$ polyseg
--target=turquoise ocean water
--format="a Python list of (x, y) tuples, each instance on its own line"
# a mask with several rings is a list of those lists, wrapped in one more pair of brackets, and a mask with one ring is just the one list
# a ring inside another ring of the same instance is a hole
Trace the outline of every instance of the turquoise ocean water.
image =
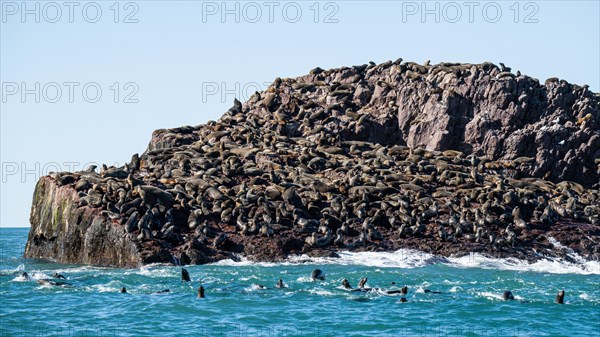
[[(549, 260), (530, 265), (520, 261), (489, 259), (476, 255), (459, 258), (443, 259), (413, 251), (401, 251), (393, 253), (343, 253), (341, 259), (311, 259), (297, 256), (286, 263), (275, 264), (225, 261), (214, 265), (188, 266), (192, 283), (181, 283), (180, 268), (175, 266), (153, 265), (137, 269), (117, 269), (58, 264), (22, 258), (29, 229), (3, 229), (0, 234), (0, 336), (600, 336), (600, 265), (596, 262), (576, 264)], [(362, 277), (368, 277), (368, 287), (381, 288), (367, 293), (350, 292), (340, 288), (341, 280), (346, 277), (354, 287)], [(56, 271), (67, 277), (68, 286), (38, 285), (35, 279), (48, 278)], [(387, 295), (384, 291), (397, 289), (405, 283), (409, 288), (406, 303), (401, 303), (399, 295)], [(313, 282), (308, 277), (315, 267), (325, 271), (326, 281)], [(565, 306), (553, 303), (556, 293), (563, 288), (566, 292)], [(515, 296), (515, 301), (502, 301), (500, 295), (509, 288)], [(198, 299), (195, 293), (200, 282), (206, 290), (206, 298)], [(275, 290), (274, 284), (280, 277), (288, 287)], [(23, 270), (31, 276), (30, 281), (19, 276)], [(121, 287), (127, 287), (128, 294), (118, 293)], [(426, 293), (425, 289), (442, 292), (440, 294)], [(169, 288), (169, 293), (154, 293)]]

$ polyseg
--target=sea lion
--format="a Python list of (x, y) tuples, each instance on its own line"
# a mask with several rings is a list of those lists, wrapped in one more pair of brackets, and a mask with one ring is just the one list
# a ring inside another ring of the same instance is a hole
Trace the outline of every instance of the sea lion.
[(29, 277), (28, 273), (24, 272), (21, 272), (20, 277), (21, 277), (27, 280), (30, 280), (30, 275)]
[(505, 64), (501, 62), (499, 63), (501, 72), (509, 72), (509, 73), (511, 72), (511, 68), (504, 65)]
[(434, 291), (427, 289), (425, 289), (424, 292), (427, 293), (437, 294), (441, 294), (443, 292), (438, 291)]
[(363, 278), (359, 281), (358, 288), (362, 288), (360, 289), (364, 288), (365, 285), (368, 279), (369, 278)]
[(323, 272), (319, 269), (314, 269), (311, 274), (311, 278), (313, 281), (318, 280), (325, 280), (325, 276)]
[(368, 279), (369, 278), (361, 278), (357, 287), (357, 288), (352, 290), (352, 291), (357, 292), (369, 292), (375, 289), (379, 289), (377, 288), (365, 288), (365, 285)]
[[(386, 291), (386, 294), (397, 294), (406, 295), (408, 290), (407, 286), (403, 286), (400, 290), (392, 290)], [(390, 283), (392, 284), (392, 285), (396, 283), (394, 282)]]
[(283, 283), (282, 279), (279, 279), (276, 284), (275, 287), (276, 288), (281, 289), (285, 287), (284, 283)]
[(55, 272), (52, 277), (56, 279), (66, 279), (66, 277), (61, 274), (60, 274), (56, 272)]
[(40, 279), (36, 281), (38, 282), (36, 283), (43, 285), (49, 284), (50, 285), (57, 286), (61, 286), (68, 285), (68, 283), (63, 282), (59, 282), (47, 279)]
[(317, 246), (318, 237), (317, 239), (317, 233), (312, 233), (312, 235), (306, 238), (305, 239), (306, 244), (310, 246)]
[(336, 236), (333, 242), (334, 245), (338, 246), (342, 246), (344, 245), (343, 230), (340, 228), (338, 228), (336, 232)]
[(202, 285), (200, 285), (199, 289), (198, 287), (197, 297), (200, 298), (205, 298), (205, 296), (204, 289)]
[(404, 303), (409, 301), (404, 297), (402, 297), (401, 299), (400, 297), (400, 302)]
[(503, 300), (514, 300), (514, 296), (511, 291), (507, 290), (503, 292), (502, 297)]
[(517, 228), (529, 228), (528, 224), (521, 218), (521, 211), (519, 207), (515, 207), (512, 212), (514, 224)]
[(348, 280), (344, 278), (342, 282), (342, 287), (343, 285), (344, 289), (352, 289), (352, 288)]
[(156, 294), (169, 293), (170, 291), (170, 289), (166, 289), (162, 290), (155, 292), (153, 293)]
[(191, 280), (189, 273), (185, 268), (182, 268), (181, 271), (181, 276), (182, 282), (190, 282)]
[(564, 300), (565, 292), (566, 291), (562, 290), (556, 295), (555, 302), (558, 304), (564, 304)]
[(125, 287), (123, 287), (120, 289), (120, 293), (127, 293), (127, 291)]

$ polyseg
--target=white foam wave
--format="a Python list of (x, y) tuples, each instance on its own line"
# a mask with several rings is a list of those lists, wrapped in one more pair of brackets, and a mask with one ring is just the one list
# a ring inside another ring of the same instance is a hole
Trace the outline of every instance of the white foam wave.
[(29, 279), (30, 278), (20, 275), (11, 280), (14, 282), (25, 282), (31, 280)]
[(53, 272), (56, 272), (62, 274), (84, 273), (89, 272), (97, 271), (101, 271), (106, 274), (106, 271), (111, 269), (112, 268), (101, 267), (82, 265), (83, 266), (79, 266), (70, 268), (62, 268), (54, 270)]
[(336, 294), (332, 292), (324, 289), (309, 289), (308, 292), (312, 294), (315, 294), (321, 296), (332, 296)]
[(533, 263), (514, 258), (491, 258), (477, 253), (458, 257), (443, 258), (419, 251), (402, 249), (395, 252), (340, 252), (340, 259), (330, 258), (315, 258), (315, 262), (321, 264), (329, 263), (383, 267), (408, 268), (416, 268), (438, 263), (461, 268), (474, 268), (521, 271), (540, 272), (555, 274), (582, 274), (586, 275), (595, 274), (600, 275), (600, 262), (587, 260), (572, 251), (568, 254), (576, 263), (549, 257), (543, 258)]
[(504, 270), (536, 272), (555, 274), (569, 274), (600, 275), (600, 261), (587, 260), (568, 248), (563, 246), (550, 236), (549, 241), (558, 248), (564, 249), (571, 261), (550, 257), (543, 257), (534, 263), (514, 258), (494, 258), (485, 256), (478, 253), (473, 253), (460, 257), (454, 257), (446, 258), (415, 250), (403, 249), (393, 252), (338, 252), (339, 257), (310, 257), (306, 255), (290, 256), (286, 262), (276, 263), (255, 262), (240, 257), (239, 261), (223, 260), (213, 264), (224, 266), (267, 266), (304, 265), (308, 264), (319, 265), (333, 264), (338, 265), (356, 265), (381, 268), (417, 268), (435, 264), (445, 264), (449, 266), (460, 268), (474, 268)]
[(207, 265), (220, 266), (233, 266), (237, 267), (242, 266), (255, 266), (270, 267), (293, 264), (294, 263), (286, 262), (277, 263), (273, 262), (258, 262), (252, 261), (247, 258), (242, 256), (237, 256), (236, 260), (230, 259), (226, 259), (215, 262)]
[(287, 265), (326, 265), (330, 264), (343, 265), (359, 265), (383, 268), (393, 267), (398, 268), (413, 268), (420, 267), (437, 262), (442, 262), (444, 258), (437, 257), (431, 254), (409, 249), (402, 249), (394, 252), (338, 252), (339, 257), (310, 257), (307, 255), (301, 255), (291, 256), (284, 262), (275, 263), (273, 262), (256, 262), (249, 260), (245, 257), (241, 257), (236, 261), (229, 259), (219, 261), (212, 264), (219, 266), (258, 266), (269, 267)]
[[(492, 292), (477, 292), (479, 293), (475, 293), (479, 296), (484, 297), (488, 299), (495, 300), (500, 300), (504, 301), (503, 296), (502, 298), (503, 292), (494, 293)], [(523, 301), (524, 299), (522, 296), (513, 294), (514, 298), (514, 300)]]
[(35, 271), (27, 275), (28, 276), (19, 275), (12, 280), (12, 281), (17, 282), (36, 281), (42, 279), (47, 279), (52, 278), (46, 274), (42, 272)]
[(459, 281), (451, 281), (446, 279), (441, 283), (448, 285), (457, 285), (462, 283)]
[(596, 261), (590, 261), (584, 260), (579, 263), (575, 263), (555, 258), (544, 258), (532, 263), (526, 261), (513, 258), (492, 258), (484, 256), (480, 254), (472, 254), (456, 258), (448, 258), (449, 265), (461, 268), (475, 268), (518, 271), (537, 272), (556, 274), (582, 274), (587, 275), (596, 274), (600, 274), (600, 262)]
[(459, 292), (463, 290), (460, 286), (453, 286), (450, 290), (451, 293), (455, 293)]
[(441, 259), (434, 256), (434, 255), (414, 250), (404, 249), (393, 252), (339, 252), (337, 258), (328, 257), (316, 258), (312, 258), (305, 255), (289, 257), (289, 263), (316, 264), (356, 265), (358, 265), (381, 268), (387, 268), (391, 267), (400, 268), (415, 268), (420, 267), (440, 261)]
[(479, 292), (475, 294), (479, 295), (478, 296), (486, 298), (492, 300), (503, 300), (502, 295), (503, 294), (488, 292)]
[(199, 280), (202, 284), (208, 284), (215, 283), (220, 281), (220, 279), (215, 277), (208, 276)]
[(302, 283), (313, 282), (315, 281), (310, 277), (302, 276), (298, 278), (297, 277), (297, 281)]
[(36, 289), (54, 289), (54, 286), (48, 283), (43, 283), (45, 284), (39, 284)]
[(134, 273), (139, 275), (153, 277), (173, 277), (176, 273), (180, 272), (179, 270), (175, 271), (171, 265), (170, 268), (165, 268), (165, 265), (161, 265), (159, 266), (155, 264), (150, 264), (152, 265), (143, 266), (138, 270), (134, 271)]
[(244, 290), (247, 292), (251, 292), (263, 290), (267, 289), (263, 286), (258, 284), (253, 284), (250, 286), (245, 288)]
[(24, 271), (25, 271), (25, 266), (24, 264), (20, 264), (17, 268), (11, 269), (4, 269), (0, 270), (0, 276), (4, 276), (11, 275), (15, 273), (20, 273)]
[(121, 289), (116, 287), (107, 285), (97, 285), (92, 288), (94, 288), (99, 292), (117, 292)]
[(122, 282), (116, 281), (111, 281), (105, 284), (101, 284), (93, 285), (88, 287), (84, 287), (88, 290), (91, 290), (99, 292), (119, 292), (122, 286), (123, 286)]

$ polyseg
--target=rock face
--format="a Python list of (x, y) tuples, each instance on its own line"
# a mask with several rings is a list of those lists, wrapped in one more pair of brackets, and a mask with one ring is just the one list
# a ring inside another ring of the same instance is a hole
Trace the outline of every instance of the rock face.
[(277, 79), (269, 88), (243, 103), (238, 102), (218, 120), (198, 126), (155, 131), (146, 152), (123, 167), (103, 167), (100, 172), (55, 173), (39, 180), (34, 197), (26, 256), (76, 263), (129, 267), (152, 262), (205, 263), (242, 255), (258, 260), (280, 260), (291, 254), (334, 255), (336, 250), (391, 250), (413, 248), (444, 255), (482, 252), (491, 255), (536, 259), (541, 254), (562, 256), (573, 251), (591, 259), (600, 257), (599, 193), (600, 163), (600, 96), (587, 88), (550, 78), (542, 85), (537, 80), (489, 63), (421, 65), (399, 61), (328, 70), (314, 69), (308, 75), (294, 79)]
[(49, 258), (61, 263), (78, 263), (105, 266), (129, 266), (140, 265), (142, 261), (137, 253), (136, 243), (127, 238), (122, 227), (112, 225), (109, 219), (100, 214), (100, 209), (87, 207), (78, 207), (79, 198), (75, 189), (67, 185), (62, 186), (50, 177), (43, 177), (38, 182), (35, 190), (30, 221), (32, 226), (26, 248), (26, 256), (42, 258)]

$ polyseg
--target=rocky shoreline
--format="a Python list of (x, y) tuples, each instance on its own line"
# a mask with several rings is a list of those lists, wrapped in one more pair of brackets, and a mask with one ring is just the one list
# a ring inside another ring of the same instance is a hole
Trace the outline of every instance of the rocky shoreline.
[(154, 132), (147, 150), (123, 167), (90, 168), (86, 171), (53, 173), (40, 179), (35, 189), (30, 221), (31, 225), (25, 256), (62, 262), (133, 268), (147, 263), (180, 261), (185, 264), (199, 264), (243, 256), (259, 261), (280, 261), (292, 254), (334, 257), (337, 251), (393, 251), (405, 247), (445, 256), (476, 252), (495, 257), (515, 257), (533, 261), (545, 256), (570, 257), (574, 252), (587, 259), (600, 259), (600, 96), (587, 88), (552, 78), (541, 84), (538, 80), (490, 63), (476, 64), (445, 63), (434, 65), (398, 61), (326, 70), (315, 68), (309, 74), (295, 79), (277, 79), (266, 91), (254, 95), (245, 103), (238, 102), (216, 122)]

